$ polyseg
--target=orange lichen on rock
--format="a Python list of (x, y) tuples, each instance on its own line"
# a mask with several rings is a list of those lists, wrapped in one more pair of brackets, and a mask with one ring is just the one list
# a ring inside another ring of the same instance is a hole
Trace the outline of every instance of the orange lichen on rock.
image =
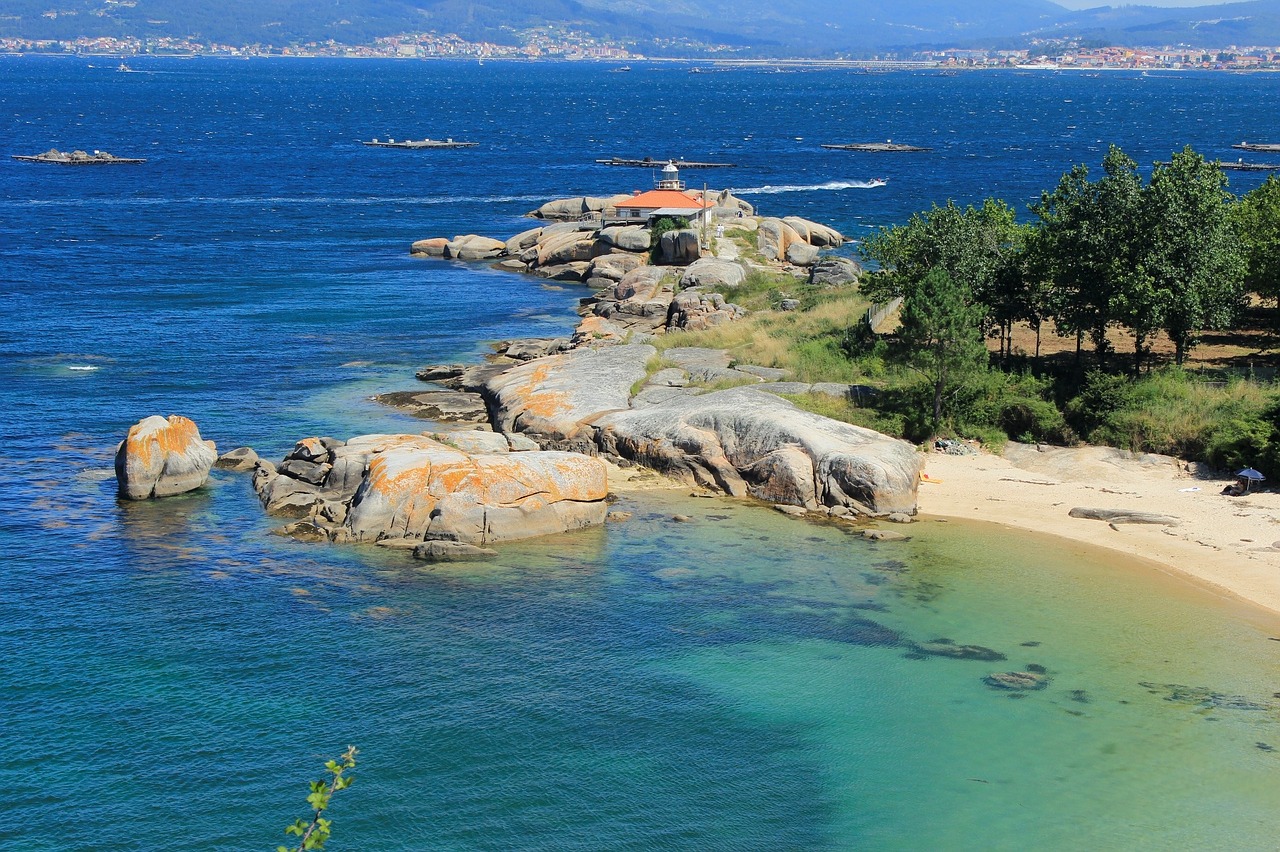
[(209, 470), (217, 457), (214, 442), (202, 440), (197, 426), (191, 419), (173, 414), (167, 419), (157, 416), (148, 417), (131, 427), (125, 439), (117, 448), (115, 466), (120, 496), (136, 500), (175, 495), (200, 487), (208, 478)]
[[(473, 543), (528, 537), (603, 522), (607, 484), (606, 466), (600, 460), (570, 453), (544, 452), (469, 455), (424, 437), (391, 436), (384, 442), (370, 445), (371, 455), (364, 479), (345, 523), (355, 539), (407, 538), (416, 539), (444, 538)], [(560, 504), (582, 504), (587, 508), (567, 509)]]

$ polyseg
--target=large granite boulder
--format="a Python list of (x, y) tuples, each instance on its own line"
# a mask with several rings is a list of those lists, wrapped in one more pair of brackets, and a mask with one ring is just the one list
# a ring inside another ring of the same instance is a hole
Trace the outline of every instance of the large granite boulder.
[(430, 238), (416, 241), (411, 246), (411, 254), (416, 256), (443, 257), (449, 242), (446, 238)]
[(704, 257), (689, 265), (680, 279), (680, 287), (685, 289), (693, 287), (724, 288), (736, 288), (746, 279), (746, 269), (738, 262), (711, 257)]
[(680, 229), (663, 233), (660, 239), (660, 254), (662, 263), (672, 265), (688, 265), (701, 257), (701, 249), (698, 231), (690, 229)]
[(760, 220), (757, 232), (757, 246), (762, 255), (768, 260), (785, 260), (787, 248), (796, 243), (807, 243), (807, 241), (782, 219), (774, 218), (765, 218)]
[(817, 262), (820, 250), (814, 246), (803, 243), (792, 243), (786, 249), (785, 258), (788, 263), (798, 266), (808, 267)]
[(715, 487), (735, 496), (751, 495), (770, 502), (811, 508), (844, 506), (859, 511), (915, 513), (917, 488), (924, 457), (909, 444), (873, 431), (806, 412), (779, 397), (746, 386), (702, 395), (676, 398), (663, 405), (604, 414), (594, 420), (602, 449), (707, 487)]
[[(305, 528), (310, 537), (322, 536), (337, 541), (379, 542), (408, 549), (423, 541), (441, 540), (476, 545), (549, 534), (603, 523), (607, 510), (606, 467), (597, 459), (569, 453), (533, 451), (512, 453), (498, 446), (500, 438), (461, 433), (448, 436), (454, 447), (422, 435), (364, 435), (336, 445), (324, 458), (327, 474), (319, 484), (290, 472), (290, 458), (278, 468), (264, 461), (255, 473), (254, 484), (265, 507), (273, 514), (308, 519)], [(475, 451), (463, 451), (468, 442)]]
[(783, 222), (790, 226), (799, 236), (812, 246), (832, 248), (837, 248), (844, 244), (844, 236), (833, 228), (799, 217), (784, 217)]
[(586, 435), (591, 423), (603, 413), (627, 408), (632, 386), (646, 377), (646, 363), (657, 353), (653, 346), (631, 344), (578, 349), (517, 365), (490, 379), (485, 392), (492, 406), (495, 428), (502, 432), (523, 431), (544, 445), (571, 446), (576, 449), (589, 447), (589, 440), (580, 445), (563, 443)]
[(615, 226), (602, 229), (599, 233), (599, 239), (609, 245), (630, 252), (644, 252), (649, 250), (651, 242), (651, 234), (649, 230), (640, 226)]
[(207, 481), (210, 469), (218, 458), (214, 442), (202, 440), (197, 425), (190, 419), (177, 415), (168, 417), (150, 416), (133, 425), (117, 448), (115, 456), (115, 468), (119, 494), (123, 499), (140, 500), (176, 495), (201, 487)]
[(809, 283), (813, 285), (826, 288), (841, 287), (857, 284), (862, 273), (862, 267), (857, 261), (850, 258), (834, 256), (828, 256), (820, 259), (810, 268)]
[(467, 261), (483, 260), (495, 258), (505, 253), (507, 244), (503, 241), (477, 235), (459, 235), (445, 245), (443, 256), (447, 259), (455, 259)]

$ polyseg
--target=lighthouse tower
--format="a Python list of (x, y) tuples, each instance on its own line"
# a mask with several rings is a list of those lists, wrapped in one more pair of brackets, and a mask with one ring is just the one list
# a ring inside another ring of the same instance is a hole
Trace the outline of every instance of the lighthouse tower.
[(661, 190), (672, 190), (683, 191), (685, 188), (685, 183), (679, 179), (679, 172), (673, 161), (669, 161), (663, 168), (661, 174), (661, 178), (656, 184), (656, 189)]

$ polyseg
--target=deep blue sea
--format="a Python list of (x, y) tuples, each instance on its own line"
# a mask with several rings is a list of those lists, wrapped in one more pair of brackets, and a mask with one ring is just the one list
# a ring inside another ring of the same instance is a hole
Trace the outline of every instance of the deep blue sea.
[[(919, 523), (908, 544), (875, 544), (732, 501), (643, 494), (624, 497), (629, 523), (506, 547), (496, 565), (431, 570), (373, 548), (308, 545), (273, 536), (244, 475), (216, 472), (207, 490), (152, 504), (117, 503), (110, 457), (130, 425), (148, 414), (184, 413), (224, 450), (247, 444), (274, 459), (303, 436), (420, 430), (425, 425), (370, 402), (372, 393), (414, 387), (415, 366), (482, 355), (491, 339), (564, 334), (582, 291), (477, 267), (409, 258), (413, 239), (468, 233), (508, 236), (532, 224), (521, 216), (547, 198), (646, 189), (650, 173), (594, 165), (595, 157), (646, 156), (737, 162), (738, 169), (684, 173), (691, 185), (730, 186), (766, 214), (809, 216), (857, 236), (950, 198), (966, 204), (995, 194), (1022, 210), (1075, 162), (1097, 165), (1111, 141), (1145, 165), (1189, 144), (1210, 157), (1234, 158), (1233, 141), (1280, 141), (1280, 78), (1273, 75), (980, 74), (718, 71), (638, 63), (625, 75), (601, 65), (292, 60), (132, 60), (123, 74), (114, 60), (0, 57), (0, 769), (0, 850), (273, 849), (305, 807), (306, 782), (350, 742), (362, 749), (357, 784), (334, 800), (334, 851), (452, 849), (1275, 849), (1280, 819), (1280, 686), (1276, 621), (1135, 563), (982, 525)], [(943, 638), (1001, 649), (1009, 663), (906, 658), (901, 641)], [(57, 146), (148, 158), (142, 166), (67, 168), (10, 160)], [(982, 685), (985, 673), (1043, 664), (1051, 687), (1015, 701)], [(435, 151), (374, 150), (355, 143), (373, 136), (467, 138), (479, 148)], [(934, 147), (932, 154), (894, 156), (825, 151), (820, 143), (889, 139)], [(1262, 177), (1232, 174), (1238, 192)]]

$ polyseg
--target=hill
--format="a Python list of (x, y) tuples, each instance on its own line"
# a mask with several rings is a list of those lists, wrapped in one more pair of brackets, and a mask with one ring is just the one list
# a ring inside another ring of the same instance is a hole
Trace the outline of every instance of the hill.
[(682, 39), (735, 46), (746, 55), (860, 55), (925, 47), (1020, 44), (1035, 36), (1083, 38), (1108, 44), (1153, 45), (1182, 43), (1197, 46), (1280, 43), (1280, 0), (1257, 0), (1220, 6), (1173, 9), (1135, 6), (1109, 7), (1072, 13), (1047, 0), (905, 0), (891, 5), (874, 0), (853, 0), (825, 5), (803, 0), (637, 0), (622, 6), (613, 0), (223, 0), (215, 4), (202, 0), (6, 0), (0, 19), (0, 36), (65, 39), (81, 36), (187, 37), (238, 45), (336, 40), (348, 44), (367, 43), (377, 37), (417, 31), (451, 32), (471, 41), (520, 42), (518, 31), (541, 26), (559, 26), (603, 38), (637, 41), (644, 52), (656, 52), (654, 40)]

